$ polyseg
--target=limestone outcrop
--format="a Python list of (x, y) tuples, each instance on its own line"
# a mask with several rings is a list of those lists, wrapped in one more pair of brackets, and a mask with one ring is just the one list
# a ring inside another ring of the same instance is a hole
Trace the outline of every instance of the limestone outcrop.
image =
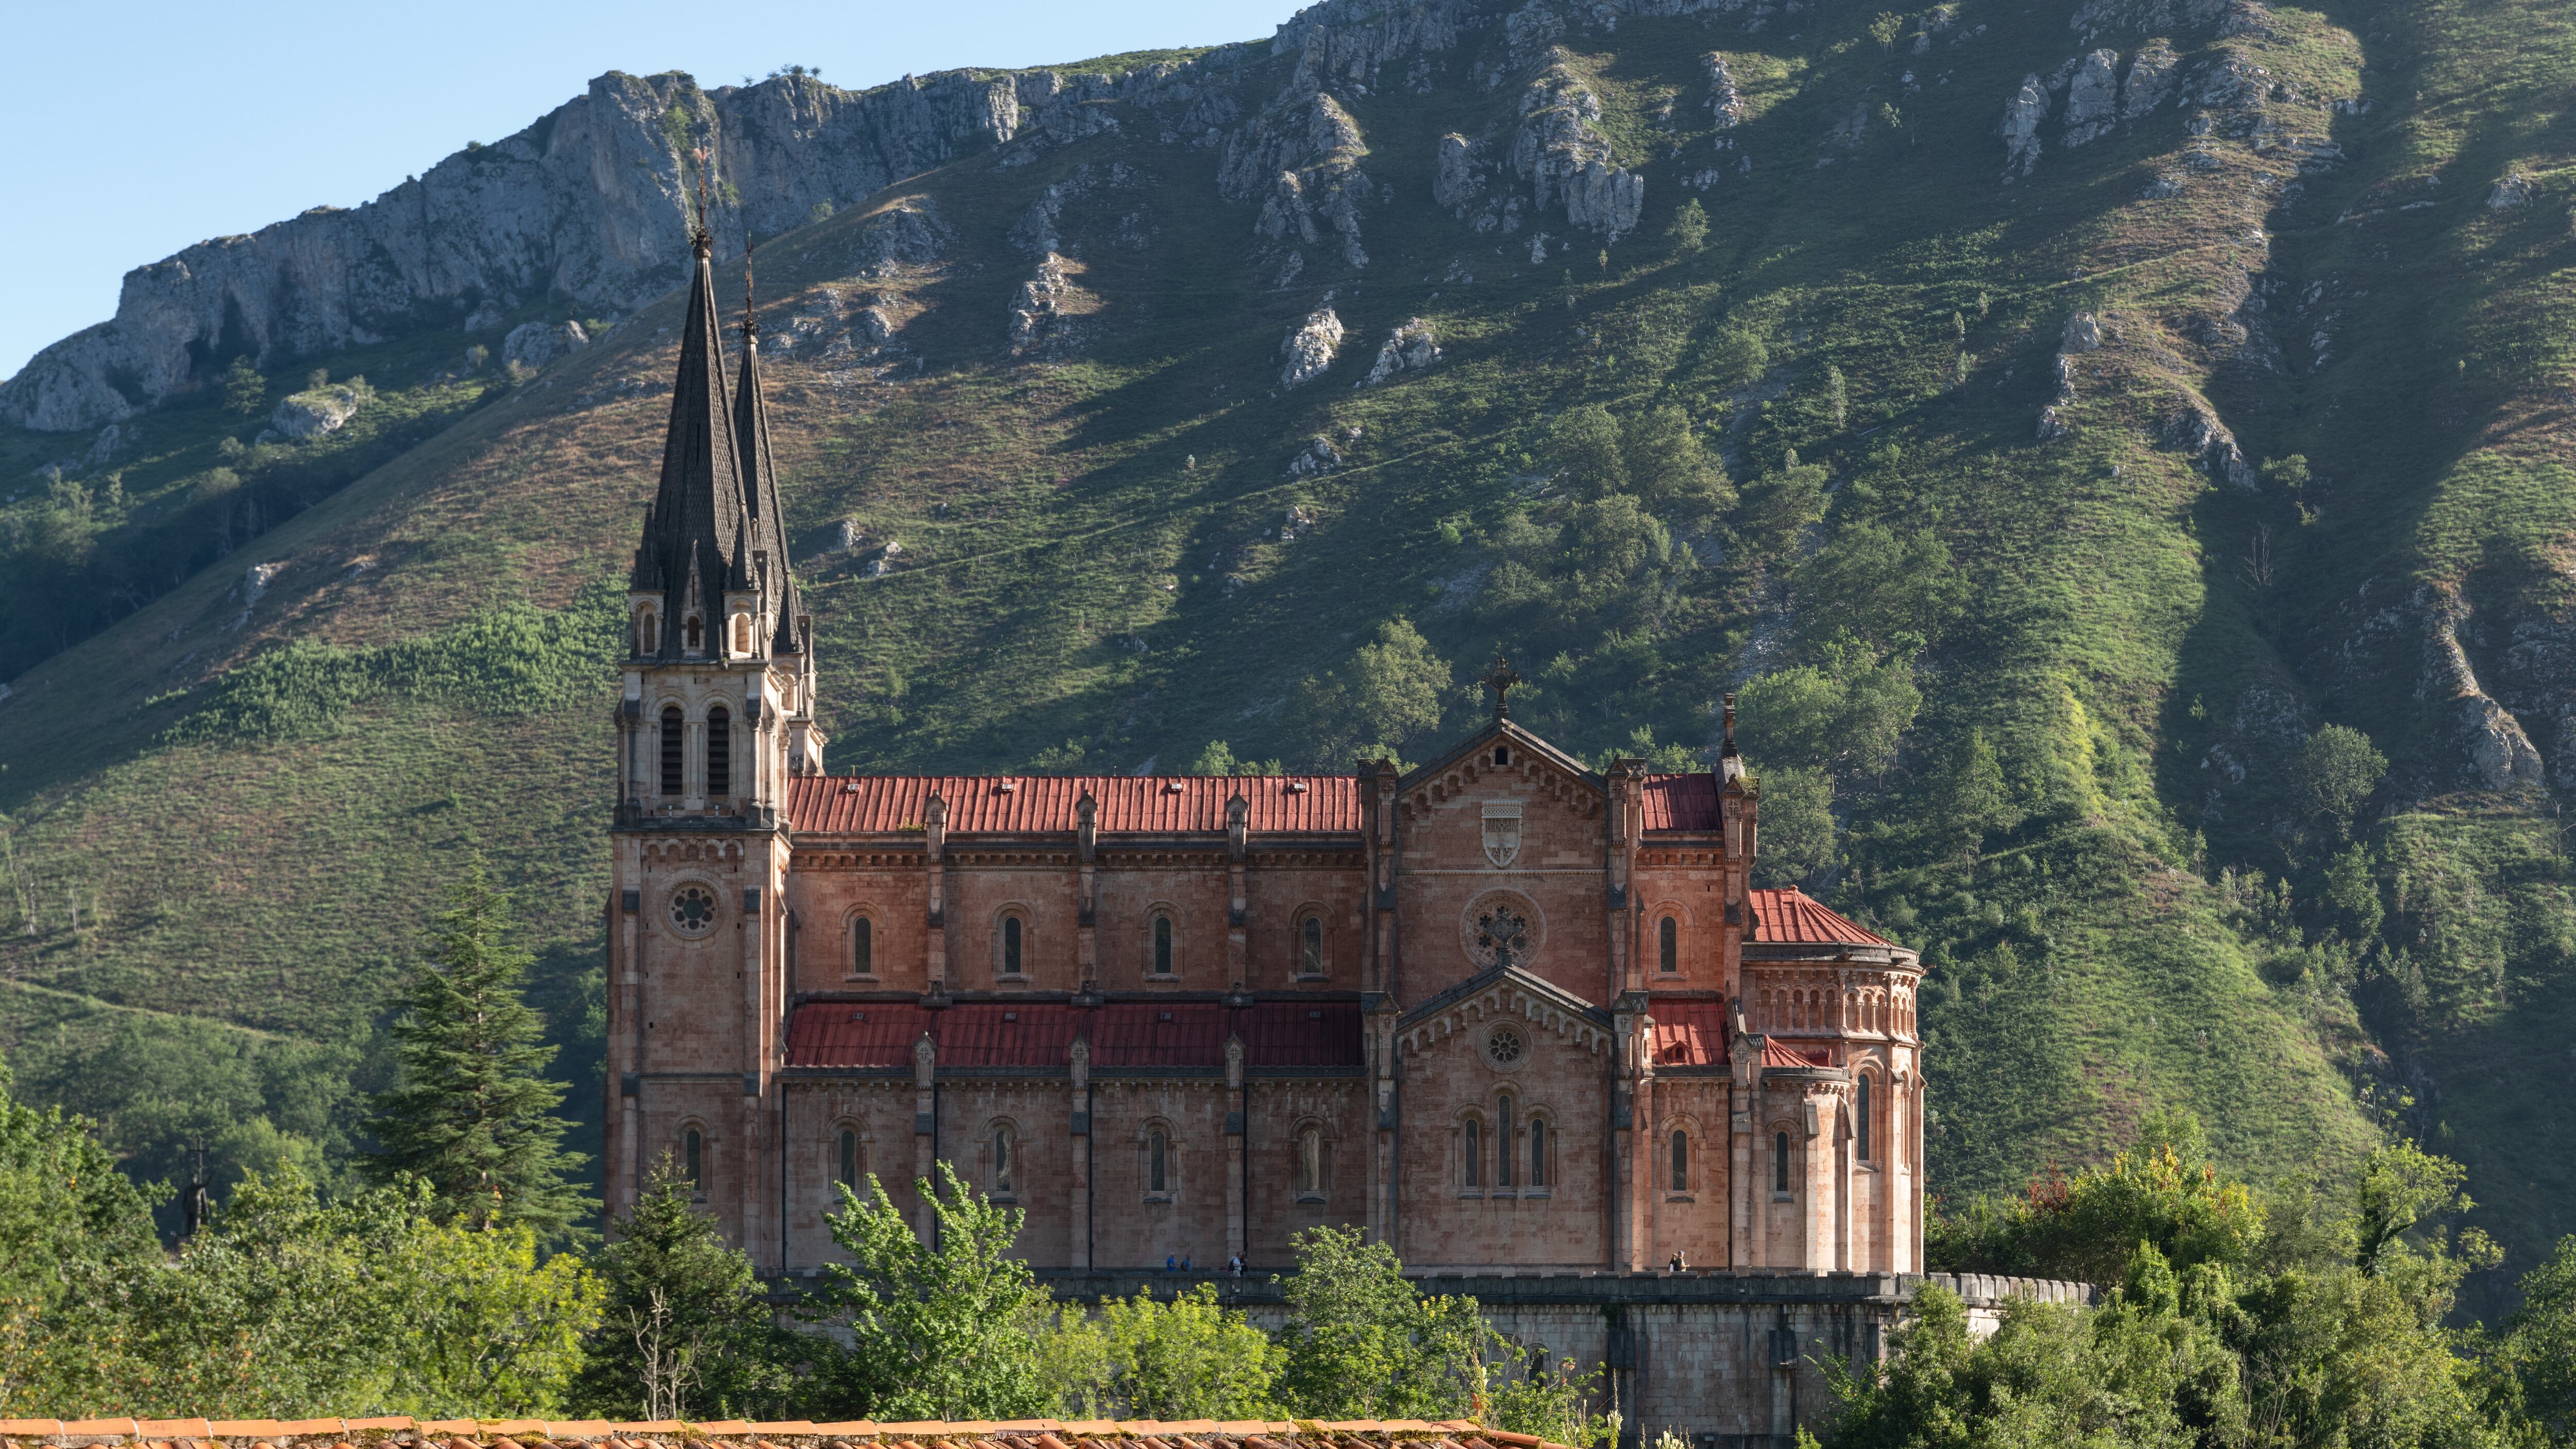
[(675, 112), (691, 119), (689, 146), (707, 145), (734, 198), (715, 230), (719, 251), (738, 251), (744, 231), (769, 235), (809, 221), (818, 203), (854, 201), (953, 158), (969, 145), (1011, 141), (1023, 124), (1015, 78), (959, 72), (853, 92), (799, 76), (704, 92), (685, 74), (638, 77), (612, 71), (529, 128), (493, 144), (470, 147), (359, 207), (315, 209), (247, 235), (212, 239), (127, 274), (114, 318), (49, 346), (0, 387), (0, 421), (43, 430), (81, 430), (133, 415), (197, 383), (207, 365), (243, 353), (265, 366), (456, 323), (479, 310), (553, 295), (588, 311), (629, 311), (678, 284), (688, 264), (687, 205), (694, 189), (663, 118)]
[(1293, 388), (1321, 374), (1332, 364), (1344, 337), (1344, 327), (1331, 305), (1316, 308), (1284, 341), (1279, 349), (1282, 360), (1278, 378), (1282, 390)]
[(504, 342), (502, 354), (505, 363), (532, 369), (541, 369), (562, 357), (587, 346), (591, 339), (577, 321), (567, 320), (559, 323), (529, 322), (511, 330)]
[(1561, 206), (1570, 225), (1615, 239), (1635, 229), (1643, 206), (1644, 177), (1616, 165), (1608, 139), (1596, 126), (1602, 111), (1596, 94), (1561, 66), (1555, 66), (1531, 84), (1521, 99), (1521, 120), (1510, 159), (1514, 168), (1532, 187), (1534, 207), (1541, 212)]
[(1383, 343), (1367, 378), (1359, 386), (1379, 385), (1405, 372), (1426, 370), (1442, 359), (1433, 326), (1427, 320), (1418, 317), (1410, 319), (1396, 328)]
[(2071, 81), (2061, 135), (2062, 143), (2070, 148), (2083, 145), (2108, 133), (2119, 117), (2118, 53), (2100, 48), (2083, 57)]
[(2020, 88), (2007, 103), (1998, 131), (2007, 149), (2005, 181), (2029, 176), (2036, 166), (2042, 147), (2038, 131), (2049, 110), (2049, 96), (2039, 76), (2034, 73), (2026, 76)]
[(283, 399), (271, 415), (268, 426), (278, 434), (300, 441), (337, 430), (358, 412), (364, 398), (353, 385), (337, 385), (309, 389)]

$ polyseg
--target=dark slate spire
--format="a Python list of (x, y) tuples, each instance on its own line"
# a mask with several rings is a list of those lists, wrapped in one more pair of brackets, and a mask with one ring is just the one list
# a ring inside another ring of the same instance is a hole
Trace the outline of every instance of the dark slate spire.
[(796, 619), (800, 607), (789, 571), (784, 522), (768, 428), (758, 360), (758, 325), (751, 298), (751, 253), (746, 248), (745, 309), (741, 326), (744, 344), (734, 406), (734, 433), (740, 452), (739, 471), (743, 487), (743, 499), (750, 526), (742, 545), (744, 569), (750, 568), (750, 554), (765, 554), (769, 572), (766, 580), (757, 580), (776, 609), (776, 647), (783, 653), (797, 650)]
[(728, 405), (712, 287), (709, 237), (702, 226), (693, 237), (695, 261), (658, 490), (635, 559), (632, 589), (666, 594), (662, 655), (675, 658), (685, 650), (685, 617), (694, 607), (702, 619), (701, 647), (713, 654), (725, 590), (748, 587), (738, 570), (747, 563), (742, 545), (748, 526), (740, 454)]

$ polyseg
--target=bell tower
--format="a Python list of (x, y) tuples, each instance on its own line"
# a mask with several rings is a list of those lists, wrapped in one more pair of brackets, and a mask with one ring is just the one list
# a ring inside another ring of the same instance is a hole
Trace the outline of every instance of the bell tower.
[(786, 997), (788, 826), (783, 810), (790, 774), (820, 773), (823, 737), (813, 718), (812, 630), (792, 578), (759, 376), (756, 326), (746, 298), (740, 376), (729, 398), (713, 288), (710, 238), (702, 222), (693, 232), (694, 259), (658, 489), (647, 514), (629, 581), (627, 659), (617, 708), (621, 785), (612, 825), (617, 892), (612, 905), (606, 1210), (613, 1216), (634, 1202), (647, 1173), (667, 1152), (760, 1265), (774, 1260), (778, 1239), (771, 1119)]

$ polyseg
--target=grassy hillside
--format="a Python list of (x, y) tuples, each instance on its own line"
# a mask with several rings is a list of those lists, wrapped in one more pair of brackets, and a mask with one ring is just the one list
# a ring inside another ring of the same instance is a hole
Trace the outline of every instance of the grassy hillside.
[[(1566, 23), (1553, 53), (1513, 50), (1499, 11), (1473, 11), (1451, 50), (1332, 92), (1363, 138), (1365, 265), (1255, 237), (1256, 205), (1218, 200), (1220, 155), (1125, 101), (1098, 135), (967, 159), (760, 246), (759, 283), (788, 504), (821, 644), (837, 769), (1185, 769), (1209, 746), (1301, 764), (1357, 740), (1424, 744), (1475, 710), (1467, 679), (1499, 647), (1529, 673), (1532, 724), (1586, 755), (1704, 749), (1717, 695), (1737, 685), (1784, 820), (1831, 794), (1836, 833), (1810, 884), (1932, 956), (1939, 1192), (2008, 1189), (2048, 1162), (2089, 1160), (2153, 1106), (2196, 1108), (2228, 1158), (2261, 1176), (2336, 1171), (2392, 1127), (2463, 1158), (2512, 1274), (2568, 1222), (2570, 1133), (2503, 1063), (2557, 1052), (2576, 924), (2551, 783), (2576, 687), (2569, 618), (2571, 42), (2566, 14), (2525, 0), (2172, 14), (2155, 6), (1965, 4), (1898, 16), (1830, 0), (1800, 9)], [(123, 1115), (147, 1167), (190, 1132), (184, 1093), (80, 1069), (97, 1042), (247, 1062), (207, 1122), (265, 1116), (231, 1160), (344, 1151), (371, 1022), (460, 848), (485, 851), (522, 887), (568, 1074), (593, 1073), (611, 685), (599, 585), (624, 565), (657, 459), (676, 298), (515, 387), (456, 372), (463, 334), (310, 365), (374, 379), (387, 453), (344, 442), (353, 477), (297, 493), (293, 515), (16, 680), (0, 709), (0, 799), (14, 903), (0, 903), (0, 1034), (30, 1081)], [(1592, 89), (1613, 159), (1646, 178), (1639, 226), (1609, 243), (1552, 211), (1485, 233), (1432, 203), (1438, 138), (1454, 130), (1508, 156), (1527, 80), (1550, 65)], [(2004, 103), (2098, 46), (2130, 59), (2161, 38), (2178, 54), (2178, 96), (2073, 148), (2052, 118), (2030, 175), (2005, 183)], [(1441, 728), (1369, 711), (1364, 648), (1402, 618), (1454, 672)], [(2300, 749), (2327, 722), (2363, 730), (2391, 764), (2347, 831), (2300, 803)], [(248, 428), (212, 400), (140, 424), (171, 450), (125, 489), (180, 488)], [(2479, 775), (2446, 639), (2548, 771)], [(1067, 264), (1055, 318), (1015, 351), (1010, 314), (1037, 265), (1037, 204)], [(1320, 379), (1281, 389), (1280, 343), (1328, 299), (1348, 336)], [(1382, 341), (1412, 318), (1431, 324), (1440, 362), (1361, 387)], [(1624, 484), (1586, 473), (1578, 422), (1597, 404), (1630, 439)], [(1727, 466), (1711, 481), (1647, 443), (1662, 408)], [(1298, 61), (1289, 53), (1228, 75), (1246, 114), (1270, 104)], [(1703, 55), (1724, 54), (1743, 118), (1721, 132)], [(77, 450), (21, 433), (0, 440), (13, 464)], [(247, 599), (251, 562), (285, 565)]]

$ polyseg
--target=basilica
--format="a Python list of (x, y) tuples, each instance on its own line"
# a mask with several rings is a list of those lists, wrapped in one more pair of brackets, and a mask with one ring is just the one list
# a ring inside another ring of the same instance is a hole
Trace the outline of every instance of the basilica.
[(657, 493), (634, 558), (620, 704), (609, 962), (606, 1211), (622, 1214), (666, 1155), (763, 1273), (799, 1273), (835, 1257), (825, 1215), (875, 1178), (929, 1230), (915, 1185), (944, 1160), (974, 1189), (1026, 1212), (1020, 1250), (1041, 1271), (1100, 1274), (1177, 1262), (1286, 1266), (1292, 1233), (1317, 1224), (1359, 1224), (1417, 1270), (1479, 1275), (1687, 1267), (1798, 1274), (1921, 1272), (1924, 1078), (1915, 1016), (1918, 958), (1794, 890), (1753, 888), (1759, 794), (1728, 739), (1713, 773), (1661, 774), (1628, 760), (1594, 770), (1511, 719), (1507, 666), (1488, 678), (1491, 718), (1415, 769), (1358, 759), (1347, 773), (1279, 777), (831, 775), (814, 697), (814, 631), (791, 573), (751, 319), (729, 383), (704, 238), (699, 241)]

